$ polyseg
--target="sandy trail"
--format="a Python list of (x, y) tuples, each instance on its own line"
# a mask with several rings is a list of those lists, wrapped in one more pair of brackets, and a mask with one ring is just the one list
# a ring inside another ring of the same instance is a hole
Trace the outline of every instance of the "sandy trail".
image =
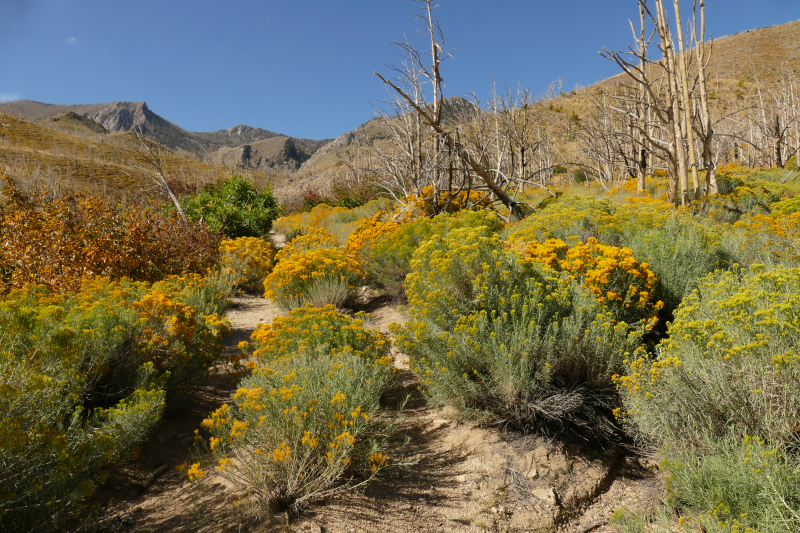
[[(106, 483), (98, 499), (105, 510), (88, 530), (115, 532), (325, 531), (330, 533), (387, 532), (579, 531), (607, 531), (604, 525), (615, 508), (625, 505), (632, 509), (653, 504), (663, 490), (663, 482), (651, 465), (612, 453), (589, 453), (577, 447), (563, 447), (536, 437), (507, 434), (458, 420), (457, 413), (433, 409), (419, 391), (417, 377), (408, 369), (407, 357), (393, 349), (394, 364), (402, 370), (399, 379), (381, 400), (386, 410), (395, 411), (407, 397), (401, 428), (396, 438), (397, 452), (392, 460), (405, 466), (397, 466), (364, 487), (313, 504), (287, 527), (284, 516), (249, 518), (230, 512), (233, 489), (221, 478), (210, 473), (204, 490), (188, 482), (186, 475), (173, 468), (191, 458), (186, 440), (210, 412), (228, 400), (235, 386), (234, 377), (224, 371), (212, 376), (188, 405), (180, 407), (161, 422), (150, 440), (143, 446), (141, 456)], [(236, 354), (238, 343), (247, 339), (259, 323), (267, 323), (284, 313), (272, 303), (256, 296), (233, 297), (228, 315), (233, 333), (226, 339), (227, 355)], [(405, 320), (395, 304), (385, 303), (370, 310), (373, 327), (388, 335), (388, 324)], [(166, 463), (170, 468), (145, 491), (135, 490), (148, 474)]]

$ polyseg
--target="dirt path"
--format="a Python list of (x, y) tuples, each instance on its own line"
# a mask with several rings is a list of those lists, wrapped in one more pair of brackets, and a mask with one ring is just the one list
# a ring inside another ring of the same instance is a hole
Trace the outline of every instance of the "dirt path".
[[(507, 434), (458, 421), (456, 413), (433, 409), (419, 392), (417, 376), (408, 370), (407, 357), (393, 350), (396, 367), (401, 369), (400, 379), (383, 397), (384, 408), (394, 410), (408, 397), (397, 445), (410, 441), (392, 460), (406, 465), (391, 470), (360, 490), (348, 492), (313, 505), (287, 528), (284, 516), (249, 519), (229, 513), (232, 490), (222, 479), (209, 474), (207, 490), (200, 490), (172, 467), (190, 459), (189, 437), (209, 412), (228, 400), (234, 385), (228, 373), (214, 375), (189, 405), (164, 419), (149, 442), (143, 446), (141, 457), (108, 482), (101, 496), (107, 511), (92, 525), (94, 531), (157, 532), (267, 531), (386, 532), (580, 531), (609, 531), (603, 524), (615, 509), (624, 505), (633, 508), (652, 505), (663, 490), (663, 483), (651, 465), (610, 452), (604, 454), (556, 445), (541, 438)], [(228, 316), (234, 333), (225, 341), (231, 355), (240, 341), (247, 340), (258, 323), (270, 321), (282, 311), (260, 297), (234, 298)], [(371, 310), (373, 326), (387, 334), (390, 322), (403, 322), (396, 305), (386, 304)], [(153, 471), (165, 463), (170, 467), (144, 493), (135, 488)]]
[[(105, 510), (88, 530), (95, 531), (144, 533), (157, 532), (207, 532), (252, 530), (252, 525), (228, 512), (228, 488), (217, 481), (204, 493), (187, 481), (186, 474), (173, 468), (191, 459), (191, 435), (209, 413), (228, 401), (236, 383), (236, 378), (224, 369), (212, 375), (187, 404), (172, 407), (158, 425), (150, 439), (143, 445), (138, 459), (125, 466), (110, 479), (99, 492), (97, 499)], [(238, 343), (247, 339), (259, 323), (268, 323), (283, 312), (276, 306), (259, 296), (240, 296), (232, 298), (227, 316), (231, 323), (232, 334), (225, 339), (226, 354), (230, 356), (238, 353)], [(141, 483), (162, 465), (169, 466), (146, 490), (141, 491)]]

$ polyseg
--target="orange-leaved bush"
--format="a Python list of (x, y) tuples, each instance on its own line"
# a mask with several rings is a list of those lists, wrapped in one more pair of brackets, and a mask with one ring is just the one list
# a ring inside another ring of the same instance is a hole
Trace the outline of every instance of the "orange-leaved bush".
[(123, 277), (144, 281), (155, 281), (167, 275), (189, 272), (203, 272), (217, 261), (220, 236), (200, 224), (184, 222), (174, 213), (164, 215), (162, 207), (156, 203), (137, 205), (118, 205), (96, 196), (66, 197), (49, 201), (44, 193), (26, 193), (16, 188), (11, 180), (6, 178), (5, 200), (0, 221), (0, 290), (7, 291), (11, 288), (20, 288), (28, 283), (43, 284), (53, 291), (78, 291), (82, 281), (100, 276), (116, 279)]

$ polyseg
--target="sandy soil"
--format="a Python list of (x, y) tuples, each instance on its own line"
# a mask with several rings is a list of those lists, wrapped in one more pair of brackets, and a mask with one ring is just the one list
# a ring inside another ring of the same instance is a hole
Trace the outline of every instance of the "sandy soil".
[[(274, 531), (305, 532), (407, 532), (560, 531), (567, 532), (612, 531), (605, 523), (616, 508), (624, 505), (631, 509), (654, 505), (663, 492), (663, 481), (654, 463), (614, 453), (563, 446), (535, 437), (504, 433), (458, 420), (456, 413), (431, 408), (418, 389), (418, 379), (408, 368), (406, 356), (393, 349), (396, 366), (401, 369), (400, 379), (383, 397), (384, 408), (394, 412), (408, 396), (397, 441), (399, 453), (391, 459), (400, 464), (361, 489), (317, 502), (287, 524), (285, 516), (248, 518), (229, 512), (232, 489), (220, 478), (210, 476), (205, 491), (189, 483), (184, 474), (173, 469), (190, 458), (190, 436), (207, 414), (229, 399), (235, 383), (225, 370), (213, 375), (190, 402), (166, 416), (144, 447), (139, 458), (124, 468), (105, 484), (97, 498), (104, 511), (87, 529), (91, 531), (159, 532)], [(233, 332), (225, 343), (231, 355), (240, 341), (247, 340), (258, 323), (268, 323), (282, 311), (260, 297), (235, 297), (228, 313)], [(388, 334), (388, 324), (404, 320), (395, 304), (385, 303), (370, 310), (372, 326)], [(141, 483), (162, 465), (169, 466), (146, 490), (141, 490)]]

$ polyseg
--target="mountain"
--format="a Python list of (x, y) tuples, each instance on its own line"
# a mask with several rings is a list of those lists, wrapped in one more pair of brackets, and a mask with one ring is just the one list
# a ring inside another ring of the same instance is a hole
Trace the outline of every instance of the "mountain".
[(226, 147), (206, 155), (207, 160), (221, 165), (237, 168), (268, 172), (292, 173), (298, 170), (301, 164), (309, 158), (308, 154), (300, 150), (292, 138), (283, 136), (278, 136), (233, 147)]
[[(79, 105), (57, 105), (25, 100), (0, 104), (0, 111), (52, 127), (59, 127), (60, 117), (68, 115), (73, 123), (80, 116), (98, 125), (109, 134), (140, 129), (145, 136), (173, 150), (183, 151), (198, 157), (220, 160), (221, 154), (217, 152), (226, 148), (240, 148), (244, 151), (249, 150), (244, 148), (269, 139), (282, 138), (285, 145), (286, 135), (245, 125), (240, 125), (212, 132), (190, 132), (152, 112), (145, 102), (127, 102), (117, 101), (105, 104)], [(242, 160), (243, 167), (252, 170), (266, 166), (294, 171), (320, 147), (330, 140), (292, 139), (292, 147), (283, 150), (287, 160), (282, 161), (275, 159), (280, 151), (267, 148), (261, 163), (250, 163), (247, 158)], [(252, 161), (260, 161), (258, 157)]]
[[(142, 158), (140, 142), (131, 131), (109, 132), (99, 123), (70, 111), (34, 122), (0, 111), (0, 168), (29, 188), (43, 188), (55, 194), (63, 192), (108, 194), (115, 196), (145, 196), (152, 187), (148, 163)], [(169, 177), (186, 190), (219, 180), (231, 174), (231, 167), (202, 161), (194, 157), (183, 157), (180, 152), (163, 147), (160, 151), (164, 170)], [(267, 173), (242, 169), (242, 174), (259, 188), (269, 185), (280, 187), (286, 180), (286, 176), (273, 172)]]

